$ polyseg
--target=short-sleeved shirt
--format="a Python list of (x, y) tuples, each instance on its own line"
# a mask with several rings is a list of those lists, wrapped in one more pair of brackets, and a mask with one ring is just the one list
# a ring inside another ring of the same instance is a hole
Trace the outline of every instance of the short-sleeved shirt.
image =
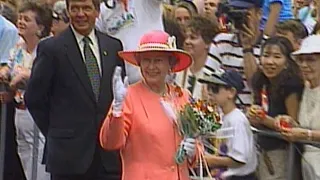
[(229, 113), (224, 115), (223, 120), (223, 124), (221, 128), (234, 128), (234, 133), (233, 137), (228, 139), (226, 142), (228, 151), (226, 155), (237, 161), (245, 164), (238, 168), (229, 168), (225, 173), (224, 171), (224, 176), (228, 177), (231, 176), (242, 176), (250, 174), (256, 170), (257, 164), (257, 160), (255, 143), (252, 131), (251, 130), (249, 121), (241, 110), (236, 108)]
[(312, 14), (313, 10), (315, 9), (310, 6), (307, 6), (302, 8), (298, 11), (298, 19), (300, 19), (307, 29), (309, 34), (311, 34), (312, 33), (315, 26), (317, 22), (312, 16)]
[(10, 54), (10, 50), (15, 47), (14, 46), (17, 42), (19, 38), (18, 31), (16, 27), (10, 22), (0, 15), (0, 63), (4, 64), (8, 64), (9, 62)]
[[(209, 56), (210, 56), (220, 64), (220, 68), (227, 69), (232, 69), (238, 71), (242, 75), (244, 80), (245, 88), (240, 94), (239, 92), (239, 98), (240, 98), (242, 102), (241, 103), (242, 104), (246, 106), (250, 106), (252, 102), (251, 90), (248, 85), (246, 79), (244, 75), (244, 71), (243, 62), (244, 62), (243, 55), (243, 49), (236, 34), (224, 33), (219, 33), (214, 39), (211, 47), (209, 51)], [(260, 51), (260, 46), (258, 43), (257, 45), (253, 47), (253, 52), (256, 59), (257, 63), (259, 63)], [(240, 102), (237, 102), (237, 104), (240, 104)]]
[(291, 0), (265, 0), (264, 2), (263, 9), (263, 13), (260, 26), (260, 30), (262, 30), (266, 27), (265, 26), (270, 14), (270, 5), (274, 3), (279, 3), (281, 4), (281, 8), (278, 20), (278, 22), (281, 22), (286, 20), (293, 19), (294, 17), (292, 11), (292, 4)]
[[(287, 109), (285, 103), (286, 99), (292, 94), (296, 93), (300, 98), (303, 90), (303, 84), (293, 77), (293, 78), (289, 79), (283, 84), (282, 84), (277, 92), (277, 96), (273, 96), (270, 85), (266, 85), (267, 89), (268, 105), (268, 112), (267, 114), (271, 117), (275, 117), (279, 115), (286, 115), (288, 114)], [(287, 142), (283, 140), (271, 137), (262, 136), (258, 136), (258, 143), (260, 147), (261, 148), (265, 150), (273, 150), (278, 149), (285, 148), (287, 144)], [(255, 103), (261, 105), (261, 101), (257, 100), (256, 101)], [(271, 130), (267, 128), (266, 128), (262, 128), (266, 130)]]

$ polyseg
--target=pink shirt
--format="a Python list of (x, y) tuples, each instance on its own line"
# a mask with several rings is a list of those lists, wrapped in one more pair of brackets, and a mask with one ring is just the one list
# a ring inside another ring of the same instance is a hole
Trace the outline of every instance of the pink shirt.
[[(103, 124), (100, 134), (100, 141), (103, 148), (107, 150), (113, 150), (120, 149), (121, 153), (123, 170), (123, 180), (188, 180), (189, 176), (187, 162), (181, 165), (177, 165), (174, 158), (178, 148), (182, 139), (173, 121), (167, 116), (160, 103), (161, 97), (147, 88), (141, 81), (128, 88), (127, 94), (123, 106), (123, 112), (120, 118), (112, 117), (110, 112)], [(188, 102), (189, 94), (184, 90), (181, 97), (176, 95), (176, 103), (181, 107)], [(174, 94), (174, 87), (170, 87), (170, 92)]]

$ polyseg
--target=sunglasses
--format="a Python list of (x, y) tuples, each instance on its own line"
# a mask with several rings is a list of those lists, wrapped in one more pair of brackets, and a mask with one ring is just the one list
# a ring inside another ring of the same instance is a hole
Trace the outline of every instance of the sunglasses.
[(223, 85), (213, 84), (209, 84), (208, 87), (209, 91), (210, 89), (212, 93), (217, 94), (218, 94), (221, 88), (229, 89), (233, 88), (227, 85)]
[(56, 21), (65, 21), (63, 22), (68, 23), (69, 22), (69, 18), (66, 16), (62, 14), (59, 14), (55, 13), (52, 15), (52, 19)]

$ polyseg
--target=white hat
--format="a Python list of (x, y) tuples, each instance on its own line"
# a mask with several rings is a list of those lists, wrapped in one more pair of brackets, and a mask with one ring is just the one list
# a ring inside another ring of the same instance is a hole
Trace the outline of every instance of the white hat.
[(313, 35), (309, 36), (303, 40), (301, 45), (300, 49), (292, 53), (292, 55), (310, 54), (320, 54), (320, 35)]

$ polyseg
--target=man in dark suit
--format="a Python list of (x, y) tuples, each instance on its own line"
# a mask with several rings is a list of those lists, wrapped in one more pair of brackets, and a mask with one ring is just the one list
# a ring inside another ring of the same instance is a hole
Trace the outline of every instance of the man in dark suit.
[(43, 41), (39, 44), (37, 58), (35, 59), (25, 98), (26, 104), (29, 110), (40, 130), (46, 137), (46, 153), (45, 160), (47, 171), (51, 173), (53, 180), (117, 180), (121, 179), (120, 174), (121, 169), (120, 158), (118, 152), (104, 152), (100, 146), (98, 137), (101, 124), (105, 117), (113, 99), (112, 92), (112, 77), (115, 66), (125, 67), (123, 61), (119, 58), (117, 53), (122, 50), (122, 45), (120, 41), (94, 30), (95, 20), (99, 13), (99, 0), (66, 0), (67, 6), (70, 17), (71, 26), (57, 37), (50, 38)]

